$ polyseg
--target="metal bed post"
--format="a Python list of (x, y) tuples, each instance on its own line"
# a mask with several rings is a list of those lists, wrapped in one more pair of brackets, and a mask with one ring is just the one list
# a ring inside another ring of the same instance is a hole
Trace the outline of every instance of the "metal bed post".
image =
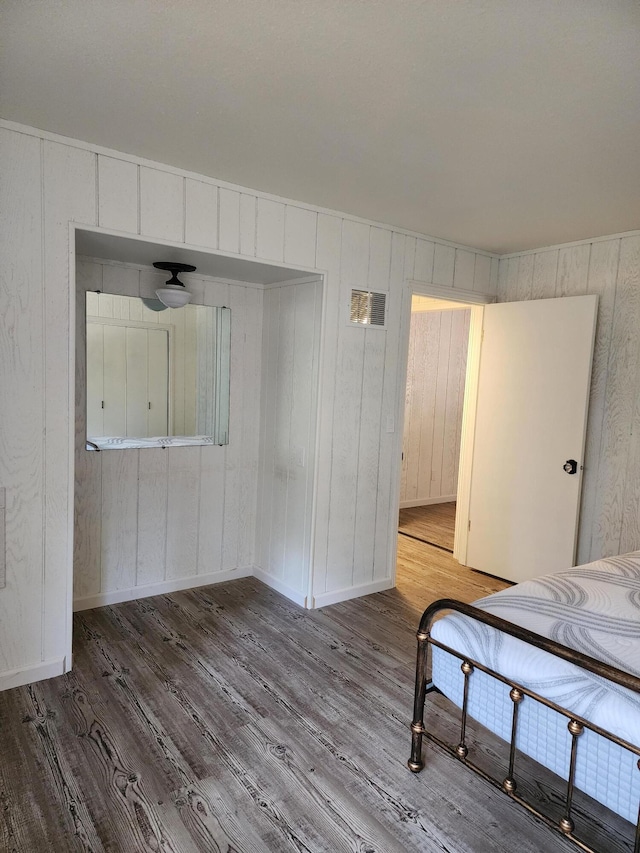
[[(578, 741), (586, 728), (639, 756), (640, 747), (576, 715), (569, 710), (509, 679), (458, 651), (443, 644), (431, 637), (431, 627), (436, 616), (447, 610), (452, 610), (514, 637), (636, 693), (640, 693), (640, 678), (561, 644), (555, 641), (468, 604), (451, 599), (442, 599), (435, 602), (424, 611), (417, 634), (418, 642), (413, 720), (411, 725), (412, 747), (408, 766), (411, 771), (416, 773), (423, 769), (422, 741), (425, 736), (455, 756), (477, 773), (570, 840), (580, 849), (589, 853), (596, 853), (590, 847), (574, 835), (574, 822), (571, 815), (575, 781)], [(558, 821), (553, 820), (517, 794), (514, 774), (519, 707), (526, 696), (568, 718), (568, 729), (572, 737), (564, 812), (563, 817)], [(470, 676), (477, 668), (510, 688), (509, 696), (513, 704), (508, 773), (501, 783), (467, 758), (466, 731)], [(424, 727), (425, 694), (440, 690), (432, 681), (427, 681), (429, 646), (435, 646), (459, 659), (464, 677), (460, 740), (457, 746), (450, 746)], [(640, 853), (640, 804), (639, 806), (633, 853)], [(636, 764), (640, 771), (640, 759)]]

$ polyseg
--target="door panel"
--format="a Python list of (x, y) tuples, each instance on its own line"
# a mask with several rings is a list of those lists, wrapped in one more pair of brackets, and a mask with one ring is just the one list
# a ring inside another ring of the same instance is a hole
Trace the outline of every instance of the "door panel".
[[(583, 455), (597, 305), (596, 296), (582, 296), (485, 306), (474, 439), (466, 565), (515, 582), (574, 565)], [(569, 458), (578, 461), (577, 474), (567, 474), (562, 467)]]

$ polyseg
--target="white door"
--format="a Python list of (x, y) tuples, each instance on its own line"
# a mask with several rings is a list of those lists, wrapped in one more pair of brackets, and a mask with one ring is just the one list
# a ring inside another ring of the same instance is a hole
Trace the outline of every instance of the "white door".
[[(471, 476), (466, 565), (515, 582), (574, 566), (584, 446), (597, 306), (596, 295), (487, 305), (484, 312)], [(568, 473), (563, 466), (574, 459), (577, 473)]]

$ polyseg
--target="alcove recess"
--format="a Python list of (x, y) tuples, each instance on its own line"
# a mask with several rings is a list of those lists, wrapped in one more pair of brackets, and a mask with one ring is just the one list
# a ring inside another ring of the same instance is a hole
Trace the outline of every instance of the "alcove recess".
[[(252, 575), (305, 606), (310, 582), (312, 512), (314, 480), (322, 291), (322, 276), (295, 269), (107, 233), (97, 230), (76, 230), (76, 404), (74, 610)], [(153, 262), (163, 259), (193, 264), (197, 272), (180, 276), (192, 294), (192, 303), (231, 308), (230, 401), (229, 443), (225, 445), (86, 451), (86, 403), (85, 296), (87, 291), (151, 298), (167, 275), (152, 268)]]

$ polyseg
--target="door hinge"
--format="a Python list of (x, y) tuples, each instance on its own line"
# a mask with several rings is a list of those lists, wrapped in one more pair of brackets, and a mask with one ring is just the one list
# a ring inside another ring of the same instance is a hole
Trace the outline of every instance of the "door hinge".
[(471, 521), (469, 518), (468, 525), (468, 531), (470, 531), (471, 527)]

